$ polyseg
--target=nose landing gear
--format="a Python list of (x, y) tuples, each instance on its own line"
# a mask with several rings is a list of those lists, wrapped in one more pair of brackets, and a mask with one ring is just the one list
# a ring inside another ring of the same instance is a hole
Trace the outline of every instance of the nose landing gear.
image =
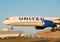
[(13, 27), (11, 27), (11, 30), (13, 30)]

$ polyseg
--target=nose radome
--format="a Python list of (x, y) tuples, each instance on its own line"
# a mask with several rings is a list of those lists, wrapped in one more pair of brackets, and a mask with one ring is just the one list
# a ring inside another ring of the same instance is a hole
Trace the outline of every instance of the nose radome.
[(3, 23), (4, 24), (9, 24), (9, 21), (8, 20), (4, 20)]

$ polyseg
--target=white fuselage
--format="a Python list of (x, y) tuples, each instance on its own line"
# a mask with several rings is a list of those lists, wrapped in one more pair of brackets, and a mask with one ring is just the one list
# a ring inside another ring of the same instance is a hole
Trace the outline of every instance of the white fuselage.
[(13, 17), (7, 18), (7, 19), (3, 21), (3, 23), (8, 25), (15, 26), (44, 26), (44, 24), (43, 20), (50, 20), (56, 23), (59, 23), (60, 21), (60, 20), (57, 19), (60, 19), (60, 18), (54, 17), (47, 17), (35, 16), (15, 16)]

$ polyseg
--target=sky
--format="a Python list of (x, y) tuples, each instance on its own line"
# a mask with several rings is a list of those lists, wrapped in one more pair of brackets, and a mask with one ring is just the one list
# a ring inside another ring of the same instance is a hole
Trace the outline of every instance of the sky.
[[(15, 16), (55, 16), (59, 17), (60, 15), (60, 0), (0, 0), (0, 30), (2, 30), (2, 28), (7, 27), (9, 26), (3, 24), (2, 22), (8, 17)], [(21, 26), (23, 27), (20, 26), (18, 27), (14, 27), (14, 30), (22, 30), (26, 33), (32, 34), (37, 31), (34, 27), (28, 27), (24, 26), (26, 27)], [(40, 31), (40, 30), (39, 29), (39, 31)]]

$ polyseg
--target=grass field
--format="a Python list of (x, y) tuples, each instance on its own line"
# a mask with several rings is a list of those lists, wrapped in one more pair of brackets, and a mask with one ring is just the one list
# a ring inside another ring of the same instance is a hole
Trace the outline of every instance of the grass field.
[(23, 39), (17, 38), (14, 38), (10, 39), (0, 39), (0, 42), (60, 42), (60, 39), (44, 39), (32, 38), (21, 38)]

